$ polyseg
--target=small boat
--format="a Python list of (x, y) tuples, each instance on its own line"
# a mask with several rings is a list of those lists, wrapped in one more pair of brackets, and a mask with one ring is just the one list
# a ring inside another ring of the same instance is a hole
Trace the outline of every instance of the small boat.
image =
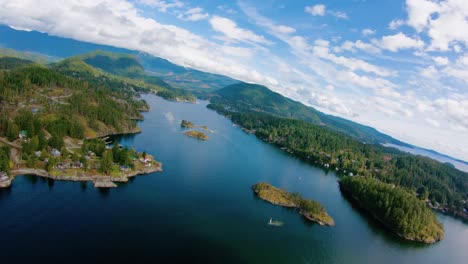
[(273, 219), (271, 217), (268, 223), (268, 225), (276, 226), (280, 227), (278, 226), (283, 226), (284, 224), (283, 222), (275, 220), (271, 220)]

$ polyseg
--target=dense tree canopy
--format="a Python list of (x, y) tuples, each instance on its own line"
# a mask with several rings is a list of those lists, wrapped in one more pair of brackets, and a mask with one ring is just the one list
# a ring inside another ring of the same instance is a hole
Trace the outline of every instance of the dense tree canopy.
[(412, 194), (405, 190), (390, 184), (387, 184), (375, 179), (358, 176), (354, 177), (347, 176), (341, 179), (340, 184), (341, 188), (346, 192), (350, 193), (351, 198), (356, 200), (360, 206), (369, 211), (376, 218), (398, 234), (406, 238), (427, 242), (434, 242), (443, 238), (444, 234), (442, 224), (437, 221), (434, 213)]

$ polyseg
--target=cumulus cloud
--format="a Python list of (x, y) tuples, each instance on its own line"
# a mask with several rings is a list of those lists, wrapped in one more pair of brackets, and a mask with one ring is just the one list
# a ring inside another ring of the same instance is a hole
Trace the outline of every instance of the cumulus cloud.
[(413, 48), (420, 49), (424, 47), (424, 41), (423, 41), (419, 39), (414, 39), (405, 35), (404, 33), (400, 32), (394, 35), (384, 36), (383, 36), (379, 43), (378, 43), (381, 48), (384, 49), (394, 52), (396, 52), (402, 49), (409, 49)]
[(434, 0), (407, 0), (406, 5), (408, 13), (408, 19), (406, 23), (419, 32), (426, 32), (431, 39), (431, 44), (429, 48), (432, 50), (440, 50), (444, 51), (448, 50), (457, 43), (461, 43), (468, 47), (468, 34), (462, 29), (468, 29), (468, 1), (460, 0), (432, 1)]

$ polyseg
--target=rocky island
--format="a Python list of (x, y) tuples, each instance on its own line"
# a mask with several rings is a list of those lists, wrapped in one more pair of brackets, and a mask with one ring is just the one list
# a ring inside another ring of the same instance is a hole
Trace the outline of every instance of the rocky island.
[(184, 132), (184, 135), (195, 138), (203, 140), (207, 140), (210, 138), (207, 135), (202, 132), (194, 130), (192, 130)]
[(182, 120), (180, 125), (182, 126), (180, 127), (189, 128), (193, 128), (196, 126), (191, 122), (186, 120)]
[(257, 196), (262, 199), (272, 204), (290, 208), (296, 208), (299, 210), (299, 214), (309, 220), (317, 223), (321, 225), (334, 226), (335, 224), (334, 220), (328, 214), (323, 207), (318, 202), (303, 198), (299, 194), (295, 193), (292, 194), (280, 189), (273, 186), (268, 183), (258, 183), (254, 185), (253, 184), (252, 189)]

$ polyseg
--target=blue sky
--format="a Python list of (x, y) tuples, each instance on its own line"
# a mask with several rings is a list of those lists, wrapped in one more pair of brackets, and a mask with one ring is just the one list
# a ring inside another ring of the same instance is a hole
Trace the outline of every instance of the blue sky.
[(461, 159), (468, 160), (468, 6), (468, 0), (370, 0), (278, 1), (274, 0), (254, 1), (249, 0), (227, 1), (143, 0), (72, 0), (68, 1), (48, 0), (0, 0), (0, 22), (18, 29), (35, 30), (63, 37), (144, 51), (182, 65), (210, 72), (222, 74), (248, 82), (263, 84), (275, 91), (323, 111), (372, 126), (399, 139), (422, 147), (434, 149)]

